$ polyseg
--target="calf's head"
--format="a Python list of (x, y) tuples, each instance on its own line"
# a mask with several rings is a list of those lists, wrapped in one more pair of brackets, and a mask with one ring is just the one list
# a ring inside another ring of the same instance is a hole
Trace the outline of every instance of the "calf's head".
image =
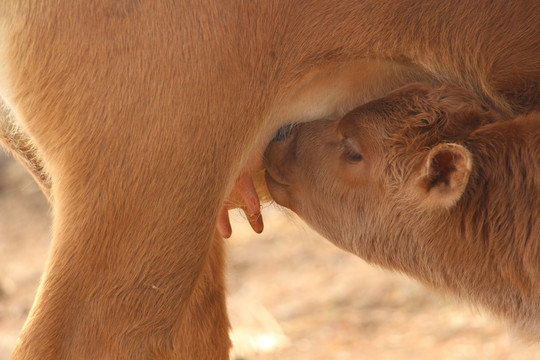
[(479, 101), (466, 91), (451, 85), (419, 83), (406, 86), (384, 97), (361, 106), (337, 121), (320, 121), (298, 125), (286, 139), (272, 143), (267, 149), (265, 155), (268, 189), (277, 203), (291, 209), (323, 235), (338, 246), (365, 258), (390, 267), (399, 267), (399, 257), (406, 256), (407, 242), (424, 231), (432, 231), (427, 227), (458, 203), (466, 190), (473, 163), (472, 156), (460, 141), (484, 123), (493, 121), (493, 117)]

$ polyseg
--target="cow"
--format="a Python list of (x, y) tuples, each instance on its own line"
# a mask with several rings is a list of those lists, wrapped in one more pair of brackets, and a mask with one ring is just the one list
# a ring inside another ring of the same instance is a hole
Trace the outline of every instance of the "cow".
[(258, 175), (263, 152), (276, 131), (284, 124), (322, 119), (336, 119), (360, 105), (413, 81), (445, 81), (467, 88), (506, 119), (538, 107), (540, 76), (540, 5), (537, 0), (480, 2), (471, 0), (448, 2), (427, 0), (264, 1), (74, 0), (1, 0), (0, 5), (0, 95), (10, 114), (2, 127), (3, 141), (27, 166), (51, 200), (53, 218), (51, 251), (35, 300), (11, 358), (16, 359), (148, 359), (227, 359), (230, 346), (223, 274), (223, 236), (230, 236), (225, 201), (233, 189), (240, 195), (255, 231), (262, 231), (257, 198), (253, 192), (252, 177)]

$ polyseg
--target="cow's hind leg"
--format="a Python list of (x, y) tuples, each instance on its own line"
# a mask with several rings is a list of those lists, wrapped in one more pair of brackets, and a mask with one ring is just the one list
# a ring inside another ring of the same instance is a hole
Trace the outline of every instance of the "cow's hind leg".
[(52, 249), (37, 297), (13, 354), (13, 359), (72, 359), (227, 358), (229, 349), (228, 324), (224, 305), (221, 244), (215, 234), (215, 225), (220, 207), (246, 157), (243, 153), (258, 135), (256, 111), (248, 108), (258, 103), (238, 102), (253, 95), (247, 87), (244, 94), (224, 89), (240, 78), (229, 71), (215, 72), (214, 59), (228, 59), (224, 54), (216, 55), (211, 43), (198, 41), (198, 23), (190, 24), (191, 14), (179, 6), (171, 9), (159, 2), (139, 2), (125, 9), (107, 8), (91, 1), (78, 6), (69, 1), (44, 2), (35, 7), (13, 6), (13, 12), (0, 13), (3, 23), (12, 22), (12, 26), (1, 29), (2, 94), (19, 117), (43, 157), (52, 180), (52, 196), (54, 200)]

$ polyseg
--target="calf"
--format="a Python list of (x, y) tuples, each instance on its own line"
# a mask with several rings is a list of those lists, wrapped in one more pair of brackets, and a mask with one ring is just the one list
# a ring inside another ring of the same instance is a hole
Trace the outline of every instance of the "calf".
[(224, 201), (234, 187), (256, 231), (262, 231), (258, 204), (250, 178), (273, 133), (286, 123), (339, 118), (350, 110), (410, 82), (443, 80), (469, 89), (507, 119), (530, 111), (540, 103), (540, 2), (536, 0), (451, 1), (407, 0), (220, 1), (122, 0), (79, 1), (63, 0), (0, 0), (0, 96), (12, 115), (0, 122), (0, 139), (32, 172), (52, 201), (53, 228), (51, 250), (38, 292), (11, 359), (227, 359), (230, 345), (225, 300), (223, 241), (215, 232), (230, 236), (226, 209), (236, 204)]
[(484, 306), (497, 315), (510, 320), (524, 333), (536, 339), (540, 337), (540, 130), (540, 114), (536, 112), (503, 122), (470, 93), (451, 85), (418, 83), (406, 86), (354, 110), (338, 121), (320, 121), (299, 125), (284, 141), (271, 143), (266, 152), (267, 180), (269, 190), (276, 202), (291, 209), (336, 245), (363, 258), (368, 262), (411, 275), (430, 287), (454, 294), (472, 303)]

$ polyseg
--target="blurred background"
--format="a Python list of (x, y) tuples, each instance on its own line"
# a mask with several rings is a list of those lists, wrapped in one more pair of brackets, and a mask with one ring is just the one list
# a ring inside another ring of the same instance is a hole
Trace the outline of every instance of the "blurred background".
[[(231, 336), (234, 342), (231, 358), (236, 360), (303, 359), (393, 359), (416, 359), (526, 360), (540, 358), (540, 347), (526, 344), (509, 334), (504, 324), (455, 301), (430, 292), (414, 281), (369, 265), (361, 260), (338, 249), (311, 231), (292, 215), (274, 206), (269, 206), (264, 210), (265, 230), (261, 235), (254, 234), (240, 214), (233, 215), (233, 237), (228, 240), (228, 265), (229, 311), (233, 329)], [(46, 258), (50, 239), (50, 210), (46, 200), (29, 175), (13, 160), (5, 156), (0, 149), (0, 360), (7, 360), (31, 305)]]

